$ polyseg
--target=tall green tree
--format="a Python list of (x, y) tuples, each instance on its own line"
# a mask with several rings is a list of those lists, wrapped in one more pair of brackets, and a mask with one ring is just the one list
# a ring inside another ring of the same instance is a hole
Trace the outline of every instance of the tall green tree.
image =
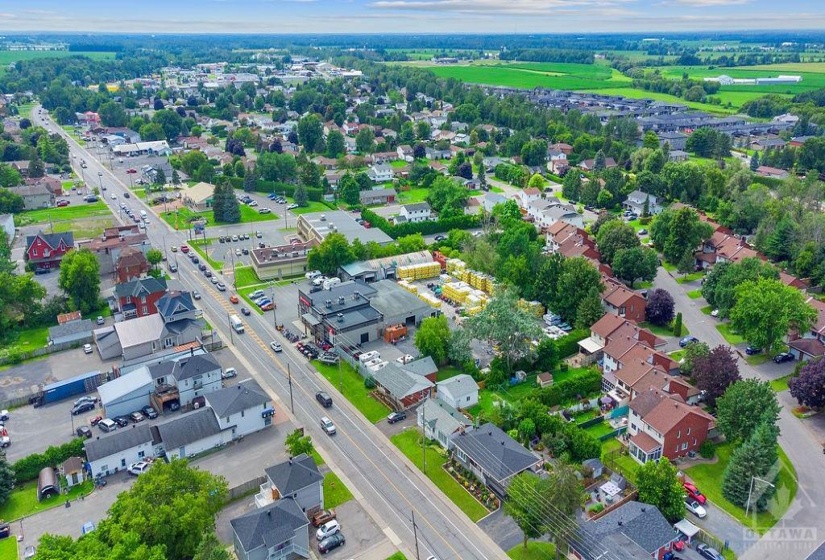
[(306, 187), (302, 183), (296, 186), (293, 196), (295, 203), (300, 207), (304, 207), (308, 206), (309, 201)]
[(496, 293), (483, 310), (466, 321), (465, 326), (472, 338), (489, 342), (497, 345), (508, 370), (511, 373), (513, 364), (519, 359), (532, 357), (534, 350), (531, 341), (541, 336), (541, 329), (531, 315), (519, 307), (517, 293), (511, 288), (506, 288)]
[(753, 379), (745, 379), (736, 382), (729, 386), (721, 397), (717, 399), (717, 424), (729, 442), (747, 441), (760, 423), (765, 422), (774, 426), (778, 420), (780, 408), (775, 393), (771, 388), (769, 383)]
[(658, 267), (658, 256), (655, 251), (647, 247), (638, 246), (627, 249), (621, 249), (617, 251), (613, 259), (612, 269), (615, 275), (619, 278), (629, 283), (632, 289), (636, 280), (645, 281), (651, 281), (655, 278)]
[(574, 324), (577, 329), (588, 329), (600, 319), (604, 314), (601, 295), (598, 291), (594, 289), (589, 292), (580, 302), (576, 309), (575, 323)]
[(303, 430), (297, 429), (288, 434), (285, 440), (285, 445), (291, 457), (295, 457), (302, 454), (311, 454), (314, 448), (311, 437), (303, 434)]
[(523, 545), (526, 551), (528, 539), (536, 539), (540, 537), (548, 530), (547, 526), (550, 521), (547, 517), (547, 502), (550, 497), (549, 481), (529, 472), (523, 472), (512, 479), (508, 489), (508, 498), (504, 503), (505, 513), (512, 518), (521, 530), (523, 535)]
[(339, 190), (341, 198), (348, 204), (352, 206), (356, 205), (360, 203), (360, 187), (357, 181), (353, 175), (347, 172), (339, 181)]
[(317, 115), (313, 113), (305, 116), (299, 120), (297, 133), (300, 142), (309, 153), (317, 153), (323, 146), (323, 125)]
[(748, 257), (737, 263), (724, 262), (715, 264), (706, 278), (702, 286), (702, 295), (711, 306), (719, 310), (720, 317), (727, 317), (737, 301), (736, 296), (736, 288), (741, 284), (749, 280), (755, 281), (761, 278), (778, 279), (778, 270), (772, 265), (756, 257)]
[(588, 259), (581, 257), (575, 257), (562, 260), (561, 270), (556, 284), (555, 297), (550, 303), (551, 309), (557, 313), (569, 323), (575, 324), (578, 310), (581, 301), (594, 292), (601, 293), (603, 289), (599, 272)]
[(574, 540), (579, 528), (576, 519), (576, 514), (582, 505), (583, 495), (583, 488), (575, 470), (571, 465), (560, 462), (555, 465), (548, 475), (548, 488), (546, 494), (549, 503), (553, 504), (553, 508), (545, 514), (547, 523), (555, 545), (555, 554), (556, 560), (561, 559), (561, 549), (567, 550), (570, 542)]
[(344, 235), (340, 233), (331, 233), (317, 246), (310, 250), (308, 257), (308, 267), (312, 270), (319, 270), (324, 274), (329, 276), (337, 273), (340, 266), (354, 262), (354, 256), (352, 250), (348, 241)]
[(15, 478), (14, 471), (7, 461), (5, 454), (1, 454), (0, 457), (0, 506), (3, 506), (7, 502), (14, 487)]
[(356, 147), (359, 153), (364, 154), (369, 154), (374, 151), (375, 139), (374, 132), (369, 128), (364, 127), (360, 129), (356, 136)]
[(97, 309), (99, 304), (100, 288), (100, 266), (96, 256), (89, 249), (72, 250), (62, 258), (58, 282), (58, 286), (69, 297), (72, 307), (80, 311), (85, 315)]
[(618, 219), (614, 219), (602, 224), (598, 231), (597, 240), (598, 248), (604, 262), (611, 264), (618, 251), (625, 249), (631, 249), (640, 245), (639, 239), (634, 228)]
[(244, 173), (243, 178), (243, 190), (248, 193), (255, 191), (257, 181), (255, 172), (251, 169), (247, 169)]
[(346, 153), (346, 146), (344, 137), (342, 133), (336, 130), (331, 130), (327, 136), (326, 141), (326, 153), (327, 157), (336, 159)]
[(668, 521), (675, 522), (684, 518), (685, 509), (683, 496), (684, 490), (678, 476), (678, 472), (676, 468), (665, 456), (658, 461), (647, 461), (637, 472), (636, 483), (639, 493), (638, 500), (643, 503), (647, 503), (656, 506)]
[(801, 333), (807, 332), (817, 317), (816, 310), (808, 304), (804, 293), (777, 280), (763, 278), (756, 281), (747, 281), (736, 287), (736, 303), (730, 313), (731, 326), (752, 344), (772, 351), (780, 347), (783, 338), (791, 328)]
[(429, 317), (424, 319), (416, 332), (415, 339), (415, 343), (416, 347), (422, 355), (429, 356), (438, 364), (442, 364), (446, 363), (448, 356), (449, 344), (451, 340), (451, 335), (450, 330), (446, 316), (442, 315), (436, 317)]
[(163, 260), (163, 254), (161, 250), (156, 248), (152, 248), (147, 251), (146, 256), (147, 261), (156, 269), (158, 264)]
[(768, 421), (762, 421), (755, 428), (751, 436), (734, 451), (723, 475), (722, 486), (722, 494), (729, 502), (752, 511), (761, 511), (767, 509), (769, 500), (776, 491), (776, 483), (780, 469), (778, 462), (777, 442), (779, 431), (775, 425)]

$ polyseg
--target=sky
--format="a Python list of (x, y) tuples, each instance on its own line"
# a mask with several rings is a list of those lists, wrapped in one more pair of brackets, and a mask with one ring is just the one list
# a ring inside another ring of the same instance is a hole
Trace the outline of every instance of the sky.
[(549, 33), (713, 31), (825, 29), (825, 0), (611, 0), (136, 0), (1, 0), (0, 5), (0, 31), (5, 32), (52, 31), (60, 32), (203, 33), (491, 33)]

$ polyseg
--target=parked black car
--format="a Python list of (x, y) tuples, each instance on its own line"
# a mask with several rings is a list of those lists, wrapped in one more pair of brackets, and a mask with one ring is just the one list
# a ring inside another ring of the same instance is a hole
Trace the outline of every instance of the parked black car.
[(130, 420), (128, 416), (122, 415), (121, 416), (117, 416), (112, 419), (119, 427), (125, 427), (129, 425), (130, 424)]
[(773, 361), (778, 364), (786, 362), (794, 361), (794, 356), (786, 351), (782, 353), (778, 354), (774, 357)]
[(745, 352), (748, 355), (754, 355), (758, 354), (762, 352), (762, 348), (760, 348), (749, 345), (750, 346), (746, 347)]
[(151, 406), (146, 406), (141, 409), (141, 411), (146, 417), (150, 419), (154, 419), (158, 417), (158, 414), (156, 410)]
[(345, 538), (342, 533), (338, 532), (322, 540), (318, 545), (318, 549), (321, 554), (326, 553), (345, 544)]
[(95, 409), (95, 404), (91, 402), (85, 401), (87, 402), (82, 402), (78, 404), (71, 409), (71, 414), (75, 416)]
[(399, 422), (407, 418), (406, 412), (401, 411), (399, 412), (394, 412), (390, 414), (387, 418), (389, 424), (393, 424)]
[(80, 437), (85, 438), (87, 439), (92, 438), (92, 434), (91, 430), (88, 426), (82, 425), (84, 426), (79, 426), (76, 430), (76, 434)]
[(696, 550), (701, 556), (709, 560), (723, 560), (724, 557), (715, 549), (710, 547), (703, 543), (697, 545)]

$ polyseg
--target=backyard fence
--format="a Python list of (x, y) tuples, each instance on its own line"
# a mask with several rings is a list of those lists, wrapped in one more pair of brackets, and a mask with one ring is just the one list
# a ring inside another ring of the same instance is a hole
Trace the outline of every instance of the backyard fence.
[(623, 426), (607, 434), (605, 434), (599, 437), (599, 440), (603, 442), (616, 437), (625, 433), (627, 428)]
[(267, 479), (264, 475), (233, 487), (228, 490), (228, 501), (231, 502), (248, 494), (254, 490), (259, 490), (261, 485), (265, 483)]
[[(16, 364), (37, 357), (59, 352), (65, 350), (81, 347), (86, 341), (85, 339), (78, 341), (74, 341), (50, 345), (28, 351), (20, 352), (9, 351), (0, 357), (0, 366), (10, 364)], [(91, 342), (91, 338), (87, 341)]]
[(586, 429), (593, 426), (600, 424), (604, 422), (604, 416), (597, 416), (593, 418), (582, 422), (577, 424), (578, 427), (582, 429)]
[(709, 546), (714, 548), (719, 551), (723, 551), (727, 548), (726, 543), (722, 541), (700, 528), (699, 532), (692, 539), (703, 543)]

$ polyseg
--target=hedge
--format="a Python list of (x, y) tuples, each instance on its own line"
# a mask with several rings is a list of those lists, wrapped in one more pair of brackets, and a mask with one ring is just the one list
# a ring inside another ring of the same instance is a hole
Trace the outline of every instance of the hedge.
[[(269, 181), (258, 179), (255, 185), (255, 192), (266, 194), (274, 193), (292, 197), (297, 185), (288, 183)], [(308, 199), (312, 201), (323, 201), (324, 190), (320, 188), (306, 188)], [(243, 189), (243, 178), (236, 177), (232, 177), (227, 179), (235, 189)]]
[(781, 186), (785, 182), (781, 179), (770, 177), (766, 177), (758, 175), (753, 175), (752, 180), (753, 183), (761, 184), (766, 186), (772, 189), (776, 189)]
[(69, 458), (77, 456), (84, 457), (84, 444), (85, 440), (81, 438), (76, 438), (68, 442), (57, 447), (51, 446), (42, 454), (35, 453), (17, 461), (12, 467), (15, 473), (16, 482), (21, 484), (25, 482), (37, 479), (41, 470), (47, 467), (56, 467)]
[(590, 333), (585, 329), (574, 329), (565, 336), (560, 338), (555, 341), (559, 352), (559, 357), (563, 359), (572, 355), (578, 352), (578, 342), (588, 337)]
[(601, 391), (602, 377), (601, 372), (594, 368), (581, 375), (557, 383), (550, 387), (539, 390), (539, 397), (541, 401), (545, 406), (550, 407), (556, 406), (568, 401), (582, 398), (590, 394)]
[(435, 221), (427, 221), (394, 225), (368, 208), (361, 210), (362, 218), (394, 239), (419, 233), (425, 235), (448, 232), (454, 229), (468, 229), (480, 227), (480, 220), (478, 215), (462, 215)]

